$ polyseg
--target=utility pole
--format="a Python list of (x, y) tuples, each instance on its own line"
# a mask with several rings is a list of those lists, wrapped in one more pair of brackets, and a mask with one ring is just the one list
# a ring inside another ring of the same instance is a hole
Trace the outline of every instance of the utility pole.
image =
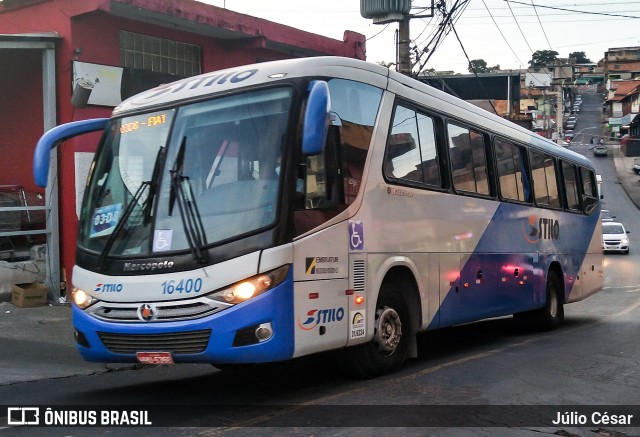
[(549, 130), (549, 116), (551, 115), (547, 115), (547, 111), (549, 103), (548, 99), (547, 98), (546, 89), (543, 89), (543, 126), (544, 134), (545, 138), (548, 138)]
[(410, 28), (409, 24), (410, 20), (408, 16), (406, 16), (399, 22), (398, 45), (398, 58), (399, 72), (406, 75), (411, 76), (412, 70), (410, 55)]
[(562, 84), (558, 84), (557, 89), (557, 99), (556, 120), (556, 124), (558, 136), (556, 140), (558, 145), (563, 145), (563, 124), (562, 126), (564, 107), (564, 100)]

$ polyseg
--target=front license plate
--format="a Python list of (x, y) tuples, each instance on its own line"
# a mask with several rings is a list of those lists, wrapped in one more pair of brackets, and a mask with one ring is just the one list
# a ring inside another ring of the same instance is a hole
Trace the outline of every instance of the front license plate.
[(136, 355), (138, 361), (143, 364), (163, 364), (167, 365), (170, 364), (174, 364), (172, 356), (170, 352), (137, 352)]

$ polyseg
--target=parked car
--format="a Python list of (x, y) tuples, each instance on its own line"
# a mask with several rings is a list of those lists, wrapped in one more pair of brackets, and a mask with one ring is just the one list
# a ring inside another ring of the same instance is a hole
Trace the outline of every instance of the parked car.
[(575, 136), (575, 134), (573, 130), (569, 129), (570, 130), (565, 130), (564, 135), (565, 142), (570, 143), (573, 139)]
[(634, 158), (633, 171), (636, 175), (640, 175), (640, 158)]
[(602, 222), (613, 222), (616, 217), (611, 214), (609, 210), (604, 209), (602, 210), (601, 211), (601, 218)]
[(620, 252), (626, 254), (630, 253), (630, 242), (628, 236), (627, 236), (630, 232), (625, 229), (622, 223), (616, 222), (602, 222), (602, 229), (603, 234), (602, 241), (602, 248), (604, 252)]
[(577, 123), (578, 122), (574, 119), (567, 122), (565, 128), (571, 130), (573, 130), (575, 127)]
[(608, 147), (606, 145), (602, 144), (598, 144), (594, 146), (593, 151), (594, 156), (607, 156), (608, 151)]

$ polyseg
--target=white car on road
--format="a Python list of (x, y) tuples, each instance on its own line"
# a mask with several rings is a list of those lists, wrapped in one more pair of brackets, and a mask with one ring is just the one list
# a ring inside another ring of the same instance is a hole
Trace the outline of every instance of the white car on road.
[(602, 247), (604, 252), (620, 252), (626, 254), (628, 254), (630, 250), (630, 240), (627, 234), (630, 232), (625, 229), (622, 223), (616, 222), (602, 222), (602, 229), (603, 234), (602, 241)]

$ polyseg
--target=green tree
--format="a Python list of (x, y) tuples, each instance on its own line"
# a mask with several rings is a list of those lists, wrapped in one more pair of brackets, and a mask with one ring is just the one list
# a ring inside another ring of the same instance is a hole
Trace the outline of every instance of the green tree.
[(588, 58), (587, 59), (585, 52), (583, 51), (579, 51), (581, 52), (573, 52), (568, 55), (569, 58), (574, 58), (576, 59), (576, 63), (581, 64), (585, 63), (589, 63), (593, 62)]
[(488, 66), (486, 62), (482, 59), (474, 59), (476, 60), (471, 60), (468, 67), (468, 71), (472, 73), (487, 73), (496, 72), (500, 71), (500, 65), (498, 64), (494, 66)]
[(556, 61), (558, 56), (558, 52), (553, 50), (538, 50), (532, 54), (532, 58), (529, 62), (531, 67), (541, 67), (549, 65)]
[(482, 59), (473, 59), (475, 60), (471, 60), (468, 66), (468, 71), (472, 73), (486, 73), (487, 71), (487, 62)]

